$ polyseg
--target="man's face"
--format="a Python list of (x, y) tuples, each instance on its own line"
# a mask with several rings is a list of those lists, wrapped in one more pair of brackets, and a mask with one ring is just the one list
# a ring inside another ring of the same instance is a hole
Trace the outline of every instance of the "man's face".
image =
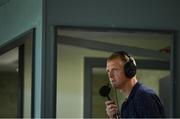
[(116, 59), (111, 60), (107, 62), (107, 70), (106, 68), (108, 75), (108, 76), (112, 86), (115, 88), (120, 89), (122, 89), (125, 84), (127, 81), (127, 79), (124, 72), (124, 64), (121, 60), (120, 58), (116, 58)]

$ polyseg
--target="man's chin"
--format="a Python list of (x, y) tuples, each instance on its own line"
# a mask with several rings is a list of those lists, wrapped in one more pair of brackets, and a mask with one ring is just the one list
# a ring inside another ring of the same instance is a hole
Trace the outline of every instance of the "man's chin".
[(112, 87), (116, 89), (120, 89), (121, 91), (121, 86), (111, 83)]
[(113, 88), (117, 88), (119, 87), (115, 84), (111, 83), (111, 84)]

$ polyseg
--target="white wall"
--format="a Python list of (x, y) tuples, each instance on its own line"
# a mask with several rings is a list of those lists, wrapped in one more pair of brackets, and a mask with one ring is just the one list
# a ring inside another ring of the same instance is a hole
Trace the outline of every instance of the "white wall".
[(24, 50), (25, 48), (24, 55), (24, 101), (23, 105), (24, 103), (24, 108), (23, 117), (26, 118), (30, 118), (31, 116), (31, 102), (32, 94), (31, 96), (32, 84), (32, 39), (27, 39), (24, 45)]
[(57, 115), (58, 119), (60, 117), (66, 118), (64, 117), (77, 118), (83, 118), (83, 102), (84, 94), (83, 96), (84, 84), (84, 59), (85, 55), (87, 57), (106, 57), (111, 54), (110, 53), (92, 50), (87, 49), (83, 48), (76, 47), (64, 45), (59, 45), (58, 43), (58, 50), (57, 69)]

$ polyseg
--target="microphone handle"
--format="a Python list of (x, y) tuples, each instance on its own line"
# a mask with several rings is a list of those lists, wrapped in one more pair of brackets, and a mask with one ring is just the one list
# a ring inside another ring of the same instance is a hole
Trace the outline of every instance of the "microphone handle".
[[(117, 113), (113, 115), (113, 118), (119, 119), (119, 114)], [(106, 96), (108, 100), (110, 100), (112, 99), (108, 96), (110, 95), (108, 95)]]
[(106, 96), (109, 101), (112, 99), (108, 96), (110, 95), (108, 95)]
[(113, 118), (119, 119), (120, 118), (118, 113), (117, 113), (113, 115)]

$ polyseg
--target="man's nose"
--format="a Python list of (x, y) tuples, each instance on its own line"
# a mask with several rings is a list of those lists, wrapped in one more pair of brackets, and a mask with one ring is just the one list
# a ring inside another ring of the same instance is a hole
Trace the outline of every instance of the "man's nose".
[(109, 78), (113, 78), (113, 73), (111, 72), (109, 72)]

